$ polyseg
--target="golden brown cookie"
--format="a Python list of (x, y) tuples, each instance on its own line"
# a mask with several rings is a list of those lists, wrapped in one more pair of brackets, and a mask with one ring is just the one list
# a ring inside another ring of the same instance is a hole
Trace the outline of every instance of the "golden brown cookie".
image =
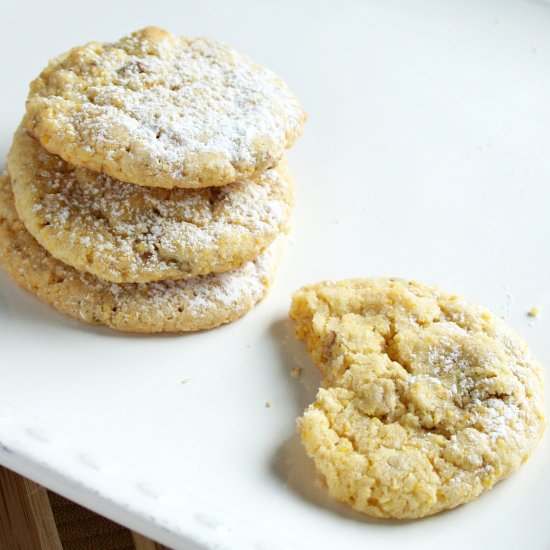
[(234, 269), (255, 258), (282, 232), (287, 231), (294, 200), (292, 181), (283, 163), (253, 179), (224, 186), (201, 189), (176, 189), (148, 188), (125, 183), (83, 168), (77, 168), (43, 149), (23, 126), (16, 132), (9, 156), (9, 168), (18, 214), (28, 230), (48, 252), (58, 259), (76, 268), (113, 282), (146, 282), (181, 278)]
[(17, 283), (57, 309), (77, 319), (91, 323), (103, 324), (118, 330), (143, 333), (192, 331), (211, 328), (233, 321), (246, 313), (260, 300), (264, 297), (272, 281), (278, 262), (283, 237), (278, 238), (260, 257), (235, 270), (224, 273), (195, 277), (177, 281), (166, 281), (141, 284), (115, 284), (78, 271), (54, 258), (28, 233), (16, 214), (11, 187), (7, 177), (0, 177), (0, 263)]
[(396, 279), (358, 279), (339, 282), (325, 282), (303, 288), (294, 295), (291, 308), (298, 336), (304, 340), (325, 377), (324, 386), (298, 423), (306, 450), (325, 479), (331, 496), (368, 515), (395, 518), (418, 518), (471, 501), (516, 470), (531, 454), (544, 430), (542, 370), (523, 340), (499, 318), (483, 308), (435, 287)]
[(112, 43), (93, 42), (73, 49), (53, 60), (32, 84), (27, 102), (28, 123), (34, 134), (46, 149), (75, 165), (89, 168), (126, 182), (155, 187), (202, 187), (225, 184), (248, 178), (276, 165), (286, 148), (292, 145), (301, 132), (305, 117), (303, 109), (283, 81), (271, 72), (219, 42), (205, 38), (175, 37), (160, 28), (147, 27)]

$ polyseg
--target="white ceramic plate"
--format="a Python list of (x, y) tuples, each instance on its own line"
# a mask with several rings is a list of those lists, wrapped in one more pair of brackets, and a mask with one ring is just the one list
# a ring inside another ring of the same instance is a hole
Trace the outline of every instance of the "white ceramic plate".
[[(18, 2), (3, 3), (0, 66), (2, 77), (0, 152), (4, 157), (23, 111), (27, 85), (51, 56), (90, 39), (112, 39), (146, 24), (158, 24), (182, 34), (221, 38), (281, 74), (306, 105), (310, 115), (305, 134), (289, 156), (299, 190), (294, 231), (277, 280), (268, 299), (241, 321), (211, 332), (181, 336), (135, 337), (81, 324), (60, 315), (0, 275), (0, 459), (2, 463), (103, 514), (176, 548), (286, 549), (291, 548), (486, 548), (546, 550), (550, 547), (549, 506), (549, 434), (519, 472), (474, 503), (425, 520), (398, 524), (371, 521), (328, 499), (294, 432), (294, 419), (314, 397), (319, 379), (286, 319), (291, 291), (319, 279), (369, 275), (395, 275), (443, 285), (501, 313), (528, 341), (544, 366), (550, 364), (550, 229), (548, 219), (550, 200), (550, 5), (542, 1), (408, 0), (366, 1), (178, 2), (174, 1)], [(534, 304), (542, 307), (541, 317), (531, 322), (525, 312)], [(299, 380), (288, 373), (295, 365), (305, 369)]]

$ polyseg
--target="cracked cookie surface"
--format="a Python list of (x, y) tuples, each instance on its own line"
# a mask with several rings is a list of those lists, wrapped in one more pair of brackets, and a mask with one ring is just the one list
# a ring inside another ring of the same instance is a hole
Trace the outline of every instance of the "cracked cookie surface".
[(293, 185), (284, 163), (251, 180), (206, 189), (177, 189), (147, 188), (121, 182), (84, 168), (78, 168), (49, 153), (21, 126), (16, 133), (9, 156), (9, 169), (18, 213), (30, 233), (55, 257), (77, 269), (116, 283), (145, 282), (182, 278), (234, 269), (255, 258), (282, 232), (287, 231), (294, 200)]
[(73, 164), (89, 168), (126, 182), (147, 186), (192, 188), (226, 184), (249, 177), (276, 165), (286, 148), (292, 145), (301, 132), (305, 119), (305, 112), (284, 82), (273, 73), (219, 42), (205, 38), (175, 37), (166, 31), (155, 27), (147, 27), (111, 43), (93, 42), (73, 49), (53, 60), (32, 83), (27, 101), (29, 124), (34, 134), (46, 149)]
[(106, 325), (117, 330), (142, 333), (195, 331), (212, 328), (235, 320), (245, 314), (260, 300), (264, 297), (274, 277), (283, 244), (284, 236), (279, 237), (259, 257), (235, 270), (174, 281), (116, 284), (76, 270), (51, 256), (26, 230), (23, 224), (17, 217), (9, 178), (0, 176), (0, 264), (17, 283), (60, 311), (84, 322)]
[(298, 421), (304, 447), (327, 482), (329, 494), (359, 511), (376, 517), (415, 518), (436, 513), (472, 500), (517, 469), (535, 447), (544, 429), (542, 369), (530, 353), (525, 342), (500, 319), (485, 309), (435, 287), (396, 279), (358, 279), (339, 282), (325, 282), (303, 288), (294, 294), (290, 314), (297, 321), (296, 334), (304, 340), (325, 377), (315, 401)]

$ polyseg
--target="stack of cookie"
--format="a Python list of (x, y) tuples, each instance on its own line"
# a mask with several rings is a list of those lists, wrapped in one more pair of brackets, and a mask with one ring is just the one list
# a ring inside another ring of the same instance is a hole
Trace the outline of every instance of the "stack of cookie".
[(55, 58), (30, 87), (25, 118), (16, 133), (8, 159), (8, 174), (0, 183), (0, 262), (18, 283), (58, 309), (79, 319), (134, 332), (186, 331), (210, 328), (240, 317), (265, 295), (273, 276), (293, 206), (293, 186), (281, 156), (300, 134), (306, 114), (285, 84), (272, 73), (220, 43), (202, 38), (191, 40), (149, 27), (111, 43), (90, 43)]

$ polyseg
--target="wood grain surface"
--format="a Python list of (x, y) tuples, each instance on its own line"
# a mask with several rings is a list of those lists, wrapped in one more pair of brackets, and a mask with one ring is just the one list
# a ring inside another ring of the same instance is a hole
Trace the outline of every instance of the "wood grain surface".
[(141, 535), (117, 524), (13, 472), (0, 466), (0, 550), (170, 550), (165, 547)]

